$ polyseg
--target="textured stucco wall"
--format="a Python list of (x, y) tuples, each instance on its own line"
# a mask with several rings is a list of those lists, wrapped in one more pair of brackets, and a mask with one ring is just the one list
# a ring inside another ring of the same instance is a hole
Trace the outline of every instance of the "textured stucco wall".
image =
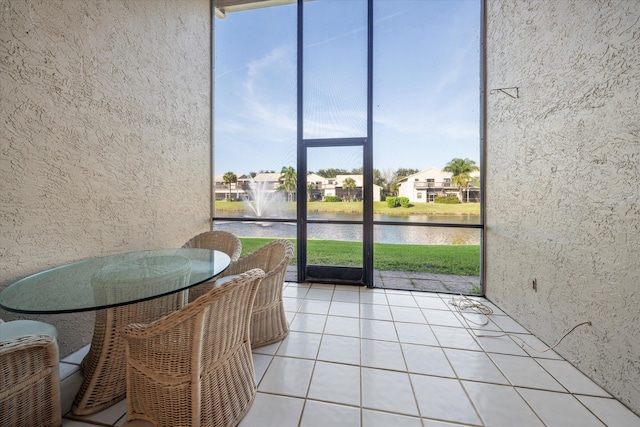
[[(580, 327), (563, 341), (556, 350), (634, 411), (640, 413), (640, 1), (631, 0), (610, 1), (580, 0), (487, 0), (487, 90), (486, 215), (486, 296), (551, 346), (574, 325), (589, 320), (594, 325)], [(517, 87), (519, 98), (515, 99), (491, 89)], [(537, 279), (538, 292), (532, 290), (531, 279)]]
[[(209, 228), (210, 206), (210, 0), (101, 1), (97, 0), (0, 0), (0, 111), (1, 125), (0, 192), (0, 288), (37, 271), (93, 256), (149, 248), (181, 246), (191, 236)], [(20, 316), (0, 310), (0, 317), (7, 319), (22, 317), (42, 319), (58, 326), (62, 356), (89, 342), (94, 314)]]

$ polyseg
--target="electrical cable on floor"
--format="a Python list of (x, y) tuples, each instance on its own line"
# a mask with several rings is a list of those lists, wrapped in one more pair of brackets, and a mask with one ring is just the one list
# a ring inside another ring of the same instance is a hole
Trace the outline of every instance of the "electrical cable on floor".
[[(485, 326), (489, 324), (490, 316), (494, 314), (492, 309), (478, 301), (460, 294), (460, 299), (451, 298), (450, 304), (456, 307), (456, 311), (462, 318), (475, 337), (497, 337), (508, 336), (521, 342), (520, 348), (524, 348), (526, 346), (537, 352), (542, 353), (552, 350), (560, 344), (563, 339), (580, 326), (585, 325), (592, 325), (591, 321), (586, 321), (578, 324), (573, 327), (567, 332), (553, 345), (541, 350), (534, 347), (515, 334), (504, 332), (496, 335), (490, 334), (478, 334), (469, 323), (470, 322), (478, 326)], [(480, 323), (468, 318), (464, 315), (463, 310), (469, 310), (476, 314), (485, 316), (484, 321)]]

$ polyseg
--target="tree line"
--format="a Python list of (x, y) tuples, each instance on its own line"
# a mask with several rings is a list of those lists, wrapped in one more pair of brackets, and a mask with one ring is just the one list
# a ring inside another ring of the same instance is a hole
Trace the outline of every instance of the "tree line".
[[(479, 186), (479, 180), (470, 175), (480, 169), (474, 160), (469, 159), (453, 158), (441, 171), (452, 173), (452, 183), (457, 186), (461, 194), (463, 189), (467, 189), (471, 183)], [(374, 183), (382, 188), (385, 195), (397, 196), (400, 184), (403, 179), (421, 171), (413, 168), (398, 168), (394, 170), (388, 169), (382, 171), (378, 169), (373, 169)], [(293, 201), (297, 186), (297, 174), (293, 166), (283, 166), (280, 172), (278, 191), (286, 192), (288, 201)], [(324, 178), (334, 178), (339, 175), (363, 175), (364, 169), (360, 167), (349, 170), (337, 168), (321, 169), (315, 172), (310, 171), (309, 174), (316, 174)], [(223, 182), (229, 186), (229, 194), (231, 194), (231, 184), (236, 183), (238, 179), (236, 174), (230, 171), (223, 174)], [(356, 188), (356, 182), (351, 178), (347, 177), (341, 185), (348, 192)], [(257, 173), (276, 173), (275, 171), (261, 170)], [(255, 171), (248, 174), (253, 178), (257, 175)]]

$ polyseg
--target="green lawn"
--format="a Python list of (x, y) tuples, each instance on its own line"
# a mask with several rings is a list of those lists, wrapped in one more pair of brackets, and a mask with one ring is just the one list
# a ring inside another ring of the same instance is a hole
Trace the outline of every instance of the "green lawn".
[[(446, 274), (478, 276), (480, 269), (480, 245), (423, 245), (389, 244), (378, 243), (374, 245), (374, 268), (380, 270), (423, 272), (438, 274)], [(351, 242), (327, 240), (308, 240), (308, 263), (321, 265), (362, 266), (362, 244), (358, 242)], [(479, 215), (480, 207), (479, 203), (450, 204), (422, 203), (413, 204), (408, 208), (388, 208), (385, 202), (374, 202), (374, 213), (392, 215)], [(362, 212), (362, 202), (311, 202), (308, 206), (310, 212), (328, 212), (339, 213)], [(216, 216), (223, 216), (245, 211), (245, 204), (241, 202), (216, 202)], [(243, 247), (242, 256), (254, 251), (273, 239), (241, 237)], [(283, 203), (282, 217), (295, 217), (295, 203)], [(295, 239), (291, 239), (295, 247)], [(296, 264), (295, 257), (292, 264)]]
[[(416, 203), (412, 204), (407, 208), (398, 207), (394, 208), (388, 208), (385, 202), (374, 202), (374, 213), (378, 214), (395, 215), (412, 215), (416, 214), (427, 215), (480, 215), (480, 203), (475, 203), (450, 204), (430, 203)], [(308, 212), (329, 212), (338, 213), (342, 212), (347, 213), (362, 212), (362, 202), (310, 202), (308, 205)], [(215, 207), (217, 216), (224, 216), (231, 213), (238, 212), (244, 212), (246, 207), (244, 202), (229, 202), (224, 201), (215, 203)], [(295, 217), (295, 211), (296, 207), (295, 202), (281, 203), (283, 215)]]
[[(380, 270), (423, 272), (438, 274), (444, 274), (478, 276), (480, 271), (480, 245), (421, 245), (387, 244), (374, 244), (374, 268)], [(314, 258), (307, 261), (310, 263), (323, 265), (362, 266), (362, 244), (357, 242), (333, 241), (321, 240), (308, 240), (308, 252)], [(243, 247), (242, 256), (249, 254), (273, 239), (267, 238), (258, 238), (240, 237)], [(292, 264), (296, 264), (295, 253)], [(290, 239), (295, 246), (296, 240)]]

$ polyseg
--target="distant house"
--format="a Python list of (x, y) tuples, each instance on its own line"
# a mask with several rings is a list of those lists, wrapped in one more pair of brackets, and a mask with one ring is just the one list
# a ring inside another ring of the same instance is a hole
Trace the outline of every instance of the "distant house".
[(309, 193), (308, 199), (311, 201), (322, 201), (325, 194), (325, 186), (326, 178), (323, 177), (314, 173), (307, 174), (307, 190)]
[(247, 191), (246, 199), (251, 199), (255, 197), (255, 192), (262, 193), (272, 193), (277, 192), (280, 185), (280, 181), (281, 173), (258, 173), (254, 178), (247, 181), (246, 189)]
[[(314, 200), (323, 200), (325, 196), (336, 196), (346, 200), (348, 192), (348, 198), (352, 200), (362, 200), (363, 190), (363, 175), (337, 175), (336, 177), (324, 178), (320, 177), (323, 181), (317, 192), (314, 192)], [(348, 190), (343, 188), (343, 183), (348, 177), (354, 180), (357, 188)], [(380, 201), (380, 197), (382, 188), (379, 186), (374, 184), (373, 193), (373, 201)], [(321, 184), (316, 179), (317, 175), (313, 174), (316, 185)]]
[[(337, 175), (335, 179), (335, 195), (340, 196), (344, 200), (348, 197), (354, 200), (362, 200), (363, 196), (363, 175)], [(343, 188), (343, 183), (348, 177), (354, 180), (356, 184), (356, 188), (352, 190), (348, 190)], [(380, 197), (382, 188), (379, 186), (374, 184), (373, 193), (373, 201), (380, 201)]]
[[(452, 183), (452, 173), (443, 171), (439, 168), (432, 167), (409, 176), (400, 181), (398, 196), (409, 198), (410, 202), (416, 203), (425, 202), (433, 202), (436, 196), (456, 195), (462, 201), (479, 202), (480, 198), (480, 190), (478, 186), (471, 181), (467, 190), (463, 188), (461, 193), (456, 184)], [(480, 172), (475, 172), (470, 175), (478, 180), (480, 177)]]
[(281, 174), (279, 173), (258, 173), (253, 179), (253, 181), (258, 182), (268, 183), (268, 185), (272, 190), (276, 190), (280, 184), (280, 180)]
[(241, 174), (236, 174), (238, 182), (229, 184), (224, 183), (224, 174), (219, 174), (214, 177), (214, 195), (216, 201), (221, 201), (229, 198), (234, 201), (241, 200), (245, 197), (246, 193), (247, 183), (251, 178), (249, 175)]
[[(281, 173), (259, 173), (253, 179), (250, 175), (237, 174), (237, 182), (230, 185), (224, 182), (224, 174), (219, 174), (214, 177), (214, 183), (215, 201), (221, 201), (229, 198), (233, 201), (246, 200), (251, 199), (251, 182), (253, 181), (255, 186), (260, 187), (262, 191), (277, 192), (280, 185)], [(309, 174), (307, 177), (307, 187), (311, 194), (310, 201), (323, 201), (325, 196), (337, 196), (344, 199), (349, 192), (349, 196), (353, 200), (362, 200), (363, 175), (339, 175), (334, 178), (325, 178), (316, 174)], [(357, 188), (348, 190), (342, 188), (343, 183), (346, 178), (354, 179)], [(380, 197), (382, 188), (374, 183), (373, 197), (373, 201), (380, 201)]]

